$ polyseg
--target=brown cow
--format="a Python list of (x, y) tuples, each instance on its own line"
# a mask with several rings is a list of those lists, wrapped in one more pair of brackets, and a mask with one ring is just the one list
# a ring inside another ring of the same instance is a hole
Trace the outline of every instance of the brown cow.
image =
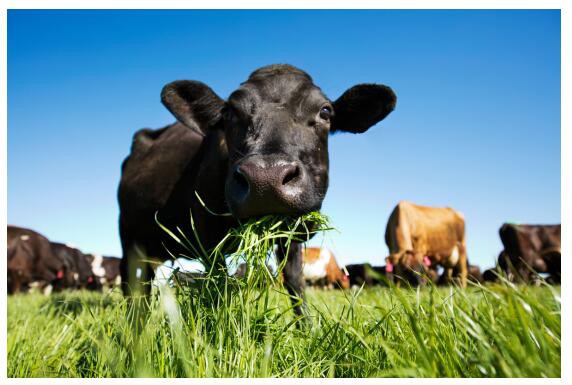
[(49, 240), (41, 234), (29, 229), (8, 225), (7, 230), (8, 280), (8, 293), (15, 293), (29, 289), (36, 282), (41, 290), (51, 288), (55, 290), (59, 290), (63, 288), (64, 278), (66, 274), (64, 263), (54, 254)]
[[(401, 200), (389, 217), (386, 229), (385, 238), (390, 254), (386, 261), (388, 265), (393, 265), (395, 269), (395, 275), (402, 277), (412, 271), (424, 274), (430, 266), (440, 265), (444, 267), (445, 280), (452, 281), (454, 269), (457, 268), (461, 286), (465, 287), (467, 282), (467, 259), (465, 243), (465, 226), (463, 214), (451, 208), (438, 208), (422, 206)], [(416, 275), (418, 284), (424, 283), (423, 274)]]
[(349, 288), (350, 285), (348, 276), (340, 269), (332, 252), (325, 248), (311, 247), (307, 247), (303, 249), (303, 275), (305, 280), (311, 284), (326, 287), (340, 287), (345, 289)]
[(505, 223), (499, 230), (499, 234), (504, 247), (499, 257), (499, 266), (504, 270), (508, 277), (513, 277), (518, 281), (528, 282), (534, 278), (534, 271), (541, 273), (549, 273), (554, 282), (560, 282), (561, 266), (561, 225), (518, 225)]
[(12, 294), (28, 290), (30, 284), (33, 280), (32, 276), (33, 264), (33, 258), (31, 258), (33, 252), (30, 246), (29, 242), (25, 242), (19, 238), (8, 240), (7, 255), (8, 253), (7, 270), (8, 293)]

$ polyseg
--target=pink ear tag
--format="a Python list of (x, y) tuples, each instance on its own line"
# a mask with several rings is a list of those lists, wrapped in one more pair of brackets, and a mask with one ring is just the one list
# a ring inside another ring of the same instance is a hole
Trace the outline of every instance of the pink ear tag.
[(385, 267), (386, 272), (390, 273), (393, 272), (393, 264), (391, 262), (387, 262), (386, 265), (386, 269)]

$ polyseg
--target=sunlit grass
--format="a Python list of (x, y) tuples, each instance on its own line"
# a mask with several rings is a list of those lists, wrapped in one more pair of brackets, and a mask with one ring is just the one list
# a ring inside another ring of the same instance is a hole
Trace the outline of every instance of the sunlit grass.
[(128, 323), (129, 306), (120, 294), (68, 293), (47, 297), (37, 294), (19, 295), (8, 298), (8, 376), (13, 377), (130, 377), (134, 376), (247, 377), (269, 376), (290, 377), (453, 376), (470, 377), (493, 376), (560, 377), (560, 288), (496, 285), (491, 287), (451, 288), (428, 288), (417, 291), (408, 289), (382, 288), (348, 291), (329, 291), (307, 290), (312, 325), (306, 328), (295, 327), (289, 299), (279, 291), (271, 291), (268, 298), (245, 298), (235, 295), (218, 304), (200, 300), (200, 294), (191, 295), (183, 291), (177, 295), (165, 286), (163, 296), (153, 298), (145, 329), (136, 336)]
[[(232, 231), (214, 251), (201, 250), (180, 232), (170, 233), (187, 247), (189, 256), (204, 264), (208, 273), (193, 286), (160, 286), (151, 297), (141, 328), (133, 328), (138, 309), (118, 292), (108, 293), (69, 292), (46, 297), (39, 294), (16, 295), (8, 298), (8, 376), (13, 377), (129, 377), (141, 376), (176, 377), (545, 377), (560, 377), (560, 287), (517, 286), (505, 281), (495, 286), (472, 286), (464, 290), (456, 287), (412, 289), (395, 287), (328, 291), (306, 290), (310, 323), (301, 323), (292, 310), (291, 298), (285, 292), (278, 275), (272, 274), (265, 267), (268, 253), (278, 241), (287, 247), (292, 240), (305, 240), (311, 232), (329, 229), (328, 220), (317, 213), (301, 219), (269, 217), (251, 221)], [(216, 258), (225, 258), (228, 247), (250, 265), (243, 280), (216, 269)]]

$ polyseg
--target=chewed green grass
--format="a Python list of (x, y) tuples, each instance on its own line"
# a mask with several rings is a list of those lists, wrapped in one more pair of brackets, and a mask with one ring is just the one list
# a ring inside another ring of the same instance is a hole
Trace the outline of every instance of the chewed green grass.
[[(206, 250), (197, 242), (192, 242), (199, 239), (198, 234), (184, 234), (178, 229), (170, 229), (158, 223), (161, 228), (177, 242), (187, 250), (185, 258), (199, 262), (204, 266), (207, 274), (202, 280), (215, 281), (219, 284), (228, 282), (229, 278), (224, 273), (220, 271), (221, 261), (227, 261), (223, 264), (235, 265), (240, 262), (245, 263), (247, 267), (245, 284), (250, 287), (275, 284), (285, 261), (279, 263), (275, 272), (270, 271), (267, 264), (269, 255), (279, 244), (287, 251), (293, 242), (304, 242), (319, 233), (324, 233), (332, 229), (328, 217), (319, 212), (315, 211), (296, 217), (269, 215), (244, 221), (237, 227), (230, 230), (214, 249)], [(229, 255), (228, 250), (233, 252)]]

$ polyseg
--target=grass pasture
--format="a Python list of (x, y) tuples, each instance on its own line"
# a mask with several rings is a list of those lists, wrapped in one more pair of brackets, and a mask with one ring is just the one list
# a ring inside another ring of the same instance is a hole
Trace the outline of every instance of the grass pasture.
[(68, 292), (47, 297), (39, 294), (14, 295), (8, 299), (8, 337), (7, 348), (9, 377), (131, 377), (135, 376), (182, 377), (489, 377), (560, 377), (560, 289), (554, 286), (530, 287), (505, 284), (465, 289), (428, 287), (421, 290), (390, 288), (338, 291), (307, 290), (311, 325), (301, 326), (295, 321), (289, 298), (275, 289), (260, 290), (228, 285), (223, 287), (218, 300), (204, 292), (164, 289), (161, 296), (152, 297), (144, 327), (136, 333), (133, 307), (118, 293)]
[[(439, 288), (430, 286), (419, 289), (390, 287), (344, 290), (306, 290), (308, 318), (297, 318), (282, 283), (267, 270), (266, 259), (273, 246), (307, 238), (309, 231), (324, 231), (330, 228), (326, 217), (312, 213), (293, 221), (268, 217), (252, 221), (231, 232), (210, 255), (179, 232), (164, 229), (204, 265), (208, 273), (188, 286), (159, 286), (147, 300), (125, 299), (120, 293), (64, 292), (47, 297), (39, 294), (20, 294), (8, 298), (8, 377), (400, 377), (560, 377), (560, 287), (547, 286), (517, 286), (505, 281), (499, 285)], [(225, 243), (250, 266), (241, 279), (215, 269), (213, 261), (225, 258)]]

